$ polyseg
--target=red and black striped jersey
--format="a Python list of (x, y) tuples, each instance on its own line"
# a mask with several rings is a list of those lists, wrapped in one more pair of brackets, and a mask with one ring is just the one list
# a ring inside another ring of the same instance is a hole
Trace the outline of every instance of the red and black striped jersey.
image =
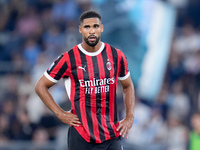
[(123, 80), (127, 78), (130, 74), (128, 70), (127, 60), (124, 54), (119, 50), (107, 44), (102, 42), (101, 48), (98, 51), (91, 53), (87, 51), (82, 48), (81, 44), (77, 45), (57, 58), (44, 74), (48, 79), (54, 82), (58, 82), (59, 79), (63, 78), (65, 82), (65, 86), (69, 95), (72, 106), (71, 111), (78, 116), (82, 124), (78, 127), (75, 127), (81, 136), (88, 142), (97, 143), (101, 143), (106, 140), (119, 136), (119, 131), (116, 130), (118, 125), (117, 111), (116, 100), (116, 96), (117, 80)]

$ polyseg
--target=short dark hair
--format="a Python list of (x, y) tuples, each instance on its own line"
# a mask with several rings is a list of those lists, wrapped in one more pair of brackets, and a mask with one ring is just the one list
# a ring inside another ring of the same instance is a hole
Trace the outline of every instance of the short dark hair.
[(82, 23), (84, 19), (91, 18), (99, 18), (100, 22), (101, 20), (101, 15), (95, 11), (91, 10), (90, 10), (83, 12), (81, 16), (80, 17), (79, 22), (80, 20), (80, 25)]

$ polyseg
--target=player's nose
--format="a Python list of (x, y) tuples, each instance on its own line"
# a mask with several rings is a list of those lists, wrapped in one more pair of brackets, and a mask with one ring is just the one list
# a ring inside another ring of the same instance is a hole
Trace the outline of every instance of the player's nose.
[(95, 33), (95, 29), (94, 28), (90, 28), (90, 34), (91, 34)]

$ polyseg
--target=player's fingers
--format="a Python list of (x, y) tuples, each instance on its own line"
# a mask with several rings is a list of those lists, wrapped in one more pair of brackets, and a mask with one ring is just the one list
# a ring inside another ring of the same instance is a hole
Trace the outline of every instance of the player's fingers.
[(74, 126), (78, 127), (79, 125), (80, 124), (72, 123), (70, 124), (73, 126)]
[(82, 123), (78, 120), (73, 120), (72, 122), (71, 120), (71, 125), (76, 126), (78, 126)]
[(82, 124), (81, 123), (78, 119), (78, 121), (74, 121), (74, 123), (78, 124)]
[(125, 137), (126, 132), (126, 128), (122, 134), (122, 137)]
[(78, 119), (78, 116), (77, 115), (73, 115), (72, 118), (77, 119)]
[(128, 139), (129, 131), (130, 130), (127, 130), (126, 135), (126, 139)]
[(79, 118), (77, 117), (72, 118), (77, 121), (79, 121)]
[(123, 124), (120, 122), (119, 121), (119, 127), (118, 125), (117, 130), (118, 132), (121, 128)]
[(123, 126), (120, 131), (120, 135), (123, 137), (124, 137), (126, 130), (127, 129)]

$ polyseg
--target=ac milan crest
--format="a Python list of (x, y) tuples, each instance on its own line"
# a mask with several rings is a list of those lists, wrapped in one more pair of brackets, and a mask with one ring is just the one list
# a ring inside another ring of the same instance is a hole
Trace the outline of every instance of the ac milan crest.
[(106, 64), (107, 69), (110, 71), (112, 69), (112, 65), (111, 62), (108, 61)]

